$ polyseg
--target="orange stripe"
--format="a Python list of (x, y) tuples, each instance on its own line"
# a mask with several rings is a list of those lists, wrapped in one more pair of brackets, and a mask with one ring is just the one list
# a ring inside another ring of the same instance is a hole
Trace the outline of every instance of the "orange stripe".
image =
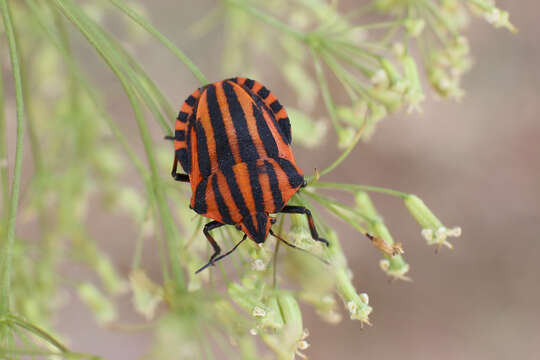
[(252, 92), (257, 93), (263, 86), (263, 85), (256, 81), (254, 81), (254, 85), (251, 90)]
[(253, 117), (252, 106), (254, 103), (251, 97), (247, 94), (245, 90), (235, 84), (232, 84), (235, 92), (245, 115), (247, 125), (250, 136), (256, 148), (258, 155), (261, 159), (266, 157), (266, 152), (259, 136), (256, 123), (256, 119)]
[(219, 170), (216, 173), (218, 184), (219, 191), (220, 191), (229, 210), (231, 217), (235, 223), (239, 223), (241, 221), (242, 217), (238, 208), (233, 198), (224, 176)]
[(255, 202), (252, 191), (252, 188), (250, 180), (246, 163), (241, 162), (235, 165), (233, 168), (236, 180), (250, 214), (254, 214), (257, 212)]

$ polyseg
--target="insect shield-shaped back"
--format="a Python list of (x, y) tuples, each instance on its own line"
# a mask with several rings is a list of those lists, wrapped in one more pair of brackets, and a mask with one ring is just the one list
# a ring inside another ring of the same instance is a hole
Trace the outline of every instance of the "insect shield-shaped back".
[[(216, 251), (209, 262), (216, 261), (220, 250), (208, 231), (225, 224), (236, 225), (258, 244), (265, 241), (273, 221), (269, 214), (284, 211), (289, 200), (304, 183), (302, 171), (297, 166), (291, 148), (291, 127), (286, 111), (272, 93), (258, 82), (243, 78), (234, 78), (214, 83), (197, 90), (187, 98), (180, 111), (175, 129), (175, 163), (172, 176), (179, 181), (190, 181), (192, 189), (191, 208), (198, 213), (214, 220), (205, 227), (205, 235)], [(175, 173), (178, 160), (187, 175)], [(309, 211), (300, 211), (310, 216)]]

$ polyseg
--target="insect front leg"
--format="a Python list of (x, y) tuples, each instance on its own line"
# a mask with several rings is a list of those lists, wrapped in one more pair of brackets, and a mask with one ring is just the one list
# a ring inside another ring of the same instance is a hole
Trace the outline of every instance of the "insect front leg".
[(327, 240), (323, 238), (319, 237), (318, 233), (316, 229), (312, 215), (310, 211), (304, 207), (300, 206), (291, 206), (287, 205), (280, 211), (281, 213), (302, 214), (306, 214), (308, 221), (311, 234), (311, 235), (314, 240), (322, 242), (328, 246), (329, 244)]
[(190, 182), (189, 177), (189, 176), (190, 175), (177, 173), (178, 158), (175, 155), (172, 169), (171, 174), (174, 180), (182, 182)]

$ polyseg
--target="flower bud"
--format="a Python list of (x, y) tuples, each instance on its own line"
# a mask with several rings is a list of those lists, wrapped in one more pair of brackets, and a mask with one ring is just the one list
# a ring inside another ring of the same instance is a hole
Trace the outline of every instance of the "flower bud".
[(113, 303), (108, 298), (104, 296), (100, 290), (90, 283), (84, 283), (79, 285), (77, 291), (78, 295), (83, 303), (87, 305), (93, 313), (98, 323), (102, 325), (112, 322), (117, 318), (117, 312)]
[(461, 234), (461, 228), (457, 227), (451, 229), (447, 229), (425, 204), (421, 199), (414, 195), (408, 195), (404, 201), (405, 204), (411, 214), (422, 228), (421, 234), (426, 240), (429, 245), (435, 244), (439, 247), (443, 245), (447, 246), (448, 248), (452, 248), (452, 246), (446, 239), (449, 237), (459, 237)]
[(418, 37), (421, 33), (423, 30), (425, 26), (425, 21), (422, 19), (415, 19), (409, 18), (405, 20), (404, 24), (405, 30), (406, 28), (407, 33), (413, 37)]
[(126, 282), (119, 275), (109, 258), (104, 255), (98, 255), (95, 266), (98, 274), (103, 284), (109, 293), (113, 295), (121, 294), (125, 292), (128, 288)]
[(136, 269), (131, 273), (129, 278), (131, 289), (133, 293), (132, 301), (136, 311), (141, 314), (148, 320), (153, 319), (156, 308), (163, 299), (163, 289), (158, 285), (153, 282), (148, 277), (144, 271), (140, 269)]
[(357, 293), (351, 281), (351, 278), (345, 268), (337, 270), (336, 276), (337, 286), (337, 291), (341, 296), (349, 311), (351, 319), (359, 320), (363, 323), (369, 324), (369, 315), (372, 311), (371, 307), (363, 301), (362, 297)]

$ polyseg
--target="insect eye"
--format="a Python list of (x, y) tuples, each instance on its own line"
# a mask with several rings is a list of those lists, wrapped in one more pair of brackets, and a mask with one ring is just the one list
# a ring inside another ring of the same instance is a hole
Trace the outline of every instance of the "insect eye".
[(237, 230), (241, 230), (241, 226), (238, 224), (236, 224), (235, 227)]

